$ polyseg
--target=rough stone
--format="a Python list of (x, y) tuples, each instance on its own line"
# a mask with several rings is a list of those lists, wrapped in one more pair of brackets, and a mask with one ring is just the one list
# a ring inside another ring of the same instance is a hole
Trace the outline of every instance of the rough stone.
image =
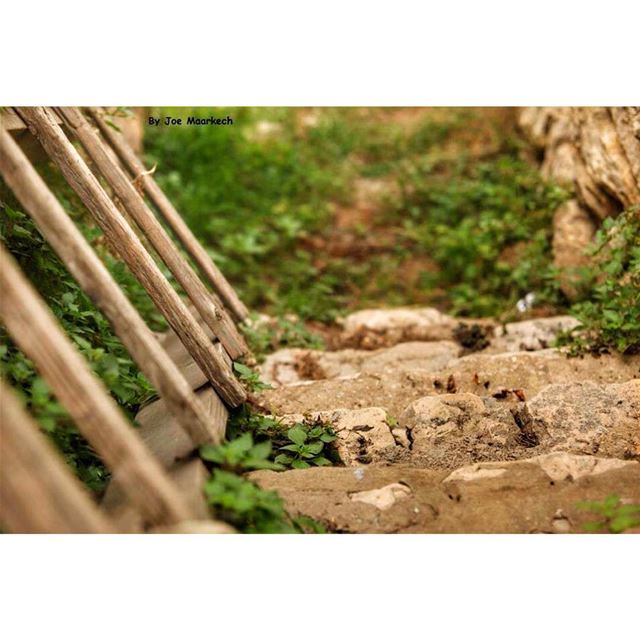
[[(527, 463), (534, 464), (540, 467), (552, 481), (568, 480), (573, 481), (583, 477), (597, 475), (611, 470), (620, 468), (635, 463), (617, 459), (599, 458), (591, 456), (584, 456), (576, 455), (565, 452), (555, 452), (526, 459)], [(466, 482), (484, 478), (497, 477), (506, 473), (512, 463), (508, 462), (483, 462), (459, 468), (454, 471), (445, 478), (444, 482), (462, 481)]]
[(555, 108), (530, 107), (520, 110), (519, 124), (531, 141), (544, 152), (541, 170), (547, 177), (572, 185), (575, 189), (580, 206), (599, 219), (618, 214), (625, 208), (640, 201), (640, 139), (637, 134), (640, 129), (640, 107)]
[[(262, 488), (278, 490), (291, 514), (310, 516), (325, 524), (331, 531), (373, 533), (534, 533), (582, 532), (585, 524), (598, 518), (593, 514), (578, 508), (577, 504), (584, 500), (600, 501), (612, 494), (618, 495), (626, 503), (640, 503), (640, 462), (630, 462), (620, 465), (615, 460), (610, 468), (601, 472), (553, 480), (537, 461), (524, 460), (502, 464), (500, 476), (480, 476), (472, 480), (448, 479), (450, 472), (411, 468), (397, 465), (389, 466), (370, 465), (357, 475), (352, 468), (329, 467), (281, 472), (262, 471), (249, 474)], [(352, 499), (359, 493), (380, 491), (396, 483), (409, 490), (383, 511), (376, 505)], [(606, 461), (598, 460), (594, 466), (606, 465)]]
[(540, 351), (499, 354), (476, 353), (457, 359), (447, 367), (435, 373), (418, 370), (402, 371), (380, 375), (362, 374), (347, 380), (320, 380), (265, 391), (259, 394), (260, 403), (277, 415), (315, 411), (329, 411), (336, 407), (352, 409), (374, 406), (381, 407), (396, 419), (411, 402), (427, 395), (436, 395), (452, 391), (475, 394), (482, 397), (491, 397), (495, 394), (508, 396), (513, 401), (519, 393), (529, 400), (547, 385), (569, 381), (592, 381), (599, 384), (618, 383), (640, 377), (640, 356), (604, 355), (600, 357), (569, 358), (554, 348)]
[(337, 342), (341, 345), (363, 349), (374, 349), (403, 342), (414, 341), (448, 340), (451, 336), (453, 327), (457, 324), (454, 319), (433, 308), (414, 308), (377, 309), (362, 310), (351, 314), (340, 321), (343, 328), (342, 334)]
[(553, 225), (553, 244), (554, 264), (560, 271), (560, 285), (564, 293), (571, 298), (575, 298), (576, 292), (575, 286), (579, 276), (578, 270), (589, 264), (590, 258), (585, 252), (594, 238), (597, 227), (593, 219), (579, 204), (576, 199), (571, 199), (559, 207), (554, 214)]
[(368, 491), (363, 491), (350, 494), (350, 499), (355, 502), (360, 502), (371, 505), (382, 511), (385, 511), (392, 507), (397, 501), (407, 497), (411, 494), (410, 488), (403, 484), (398, 483), (394, 483), (385, 486), (379, 489), (375, 489)]
[(574, 382), (566, 384), (551, 385), (542, 390), (529, 404), (529, 408), (539, 430), (546, 431), (545, 445), (552, 449), (617, 458), (640, 458), (640, 380), (632, 380), (622, 384), (598, 385), (592, 382)]
[(461, 353), (460, 345), (447, 341), (435, 342), (408, 342), (373, 351), (349, 349), (331, 352), (326, 352), (303, 349), (282, 349), (268, 356), (260, 368), (261, 379), (272, 385), (291, 385), (307, 380), (346, 378), (355, 376), (360, 373), (381, 374), (414, 369), (421, 369), (427, 371), (436, 371), (446, 366)]
[(624, 459), (640, 459), (640, 379), (622, 384), (600, 385), (590, 382), (548, 385), (528, 403), (518, 401), (512, 403), (465, 393), (428, 396), (415, 401), (399, 417), (399, 426), (407, 429), (411, 447), (409, 452), (405, 450), (402, 459), (417, 465), (432, 468), (455, 468), (466, 464), (487, 461), (512, 460), (531, 457), (532, 453), (559, 451)]
[(491, 345), (482, 353), (506, 353), (522, 351), (536, 351), (546, 349), (552, 346), (560, 333), (578, 326), (579, 322), (570, 316), (556, 316), (552, 317), (508, 323), (495, 329), (495, 336), (491, 341)]
[(421, 467), (436, 468), (453, 468), (479, 461), (511, 460), (530, 456), (532, 447), (540, 445), (540, 436), (528, 425), (518, 426), (510, 406), (492, 399), (482, 399), (473, 394), (461, 393), (426, 397), (413, 402), (399, 417), (399, 426), (407, 429), (412, 446), (403, 456), (404, 460)]

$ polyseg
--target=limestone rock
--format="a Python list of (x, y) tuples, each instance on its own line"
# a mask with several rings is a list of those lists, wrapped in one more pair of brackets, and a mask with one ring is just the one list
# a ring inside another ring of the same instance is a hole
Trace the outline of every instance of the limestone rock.
[(433, 308), (416, 308), (372, 309), (359, 311), (351, 314), (342, 320), (343, 332), (339, 339), (339, 344), (365, 349), (373, 349), (409, 341), (445, 340), (450, 339), (452, 327), (456, 324), (452, 318)]
[(570, 316), (554, 316), (556, 317), (543, 318), (510, 323), (496, 328), (491, 344), (483, 353), (506, 353), (522, 351), (536, 351), (546, 349), (552, 346), (560, 333), (578, 326), (579, 322)]
[(479, 461), (510, 460), (530, 456), (532, 447), (540, 445), (540, 436), (535, 432), (533, 423), (518, 425), (510, 406), (491, 399), (482, 399), (473, 394), (461, 393), (424, 397), (412, 403), (399, 418), (399, 425), (407, 429), (412, 446), (403, 459), (419, 466), (431, 468), (453, 468)]
[(636, 182), (640, 185), (640, 107), (614, 107), (610, 109), (618, 137), (620, 143), (624, 150)]
[(379, 489), (375, 489), (367, 491), (363, 491), (350, 494), (350, 499), (355, 502), (360, 502), (371, 505), (382, 511), (385, 511), (392, 507), (397, 501), (407, 497), (411, 494), (410, 488), (403, 484), (398, 483), (394, 483), (385, 486)]
[(640, 356), (604, 355), (600, 357), (569, 358), (557, 349), (548, 349), (539, 351), (497, 354), (476, 353), (455, 360), (448, 366), (435, 373), (418, 369), (373, 375), (364, 373), (347, 380), (321, 380), (264, 391), (259, 394), (259, 401), (275, 415), (313, 411), (329, 411), (336, 407), (354, 409), (372, 406), (382, 407), (393, 417), (397, 418), (411, 402), (427, 395), (437, 395), (449, 392), (472, 393), (482, 397), (505, 396), (511, 400), (517, 399), (517, 393), (521, 393), (527, 401), (549, 384), (573, 381), (592, 381), (599, 384), (618, 383), (640, 377)]
[(392, 347), (371, 351), (351, 349), (329, 352), (316, 351), (307, 349), (282, 349), (268, 356), (260, 368), (262, 380), (274, 386), (295, 384), (307, 380), (333, 379), (354, 377), (360, 373), (382, 374), (413, 369), (422, 369), (426, 371), (436, 371), (444, 367), (460, 354), (461, 348), (455, 343), (448, 341), (412, 342), (402, 343)]
[[(621, 204), (623, 209), (640, 202), (640, 185), (633, 173), (629, 158), (621, 141), (609, 108), (595, 108), (573, 109), (572, 114), (579, 128), (579, 149), (588, 172), (599, 190)], [(632, 146), (626, 146), (635, 165), (640, 158), (640, 143)], [(618, 117), (619, 127), (623, 127), (624, 119)], [(595, 211), (601, 218), (605, 217), (602, 212)]]
[[(612, 494), (617, 494), (625, 503), (640, 504), (640, 463), (596, 460), (594, 467), (602, 472), (552, 478), (534, 458), (513, 462), (500, 463), (501, 475), (481, 475), (472, 480), (450, 479), (450, 472), (405, 467), (370, 465), (357, 475), (351, 468), (328, 467), (282, 472), (261, 471), (250, 474), (250, 478), (264, 488), (278, 490), (292, 515), (307, 515), (319, 520), (332, 531), (372, 533), (484, 533), (583, 532), (583, 526), (598, 517), (577, 507), (577, 503), (584, 500), (600, 501)], [(383, 510), (377, 505), (353, 499), (354, 495), (379, 492), (391, 485), (406, 487), (402, 496)], [(565, 458), (569, 467), (579, 467), (580, 463)]]
[(592, 218), (579, 204), (576, 199), (571, 199), (559, 207), (555, 213), (553, 223), (553, 244), (554, 264), (560, 271), (561, 287), (565, 294), (571, 297), (575, 296), (575, 285), (578, 275), (577, 269), (588, 265), (590, 260), (585, 252), (595, 237), (596, 225)]
[[(529, 458), (523, 461), (540, 467), (552, 481), (560, 481), (567, 480), (574, 481), (580, 478), (597, 475), (615, 469), (634, 464), (633, 462), (616, 459), (601, 458), (576, 455), (565, 452), (556, 452)], [(445, 478), (443, 482), (451, 482), (458, 481), (467, 482), (485, 478), (498, 477), (508, 472), (511, 462), (483, 462), (459, 468), (454, 471)]]
[(575, 188), (580, 207), (599, 219), (618, 214), (625, 208), (640, 201), (640, 112), (639, 107), (593, 108), (547, 108), (536, 107), (522, 109), (519, 118), (519, 124), (531, 141), (544, 152), (541, 172), (549, 178), (569, 184)]
[(599, 385), (592, 382), (579, 382), (551, 385), (540, 392), (528, 405), (539, 429), (546, 431), (545, 443), (550, 449), (620, 458), (640, 458), (640, 380), (632, 380), (623, 384)]
[(399, 418), (399, 425), (407, 429), (412, 446), (402, 459), (417, 465), (433, 468), (452, 468), (475, 462), (522, 459), (536, 453), (563, 451), (578, 455), (596, 455), (622, 459), (640, 459), (640, 379), (621, 384), (601, 385), (590, 382), (548, 385), (529, 402), (508, 403), (491, 398), (482, 399), (473, 394), (461, 393), (421, 398), (410, 405)]

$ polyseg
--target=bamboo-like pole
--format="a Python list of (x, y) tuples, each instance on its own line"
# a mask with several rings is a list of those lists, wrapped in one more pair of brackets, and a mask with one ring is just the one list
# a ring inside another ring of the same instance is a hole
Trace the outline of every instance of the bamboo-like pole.
[(57, 165), (69, 184), (79, 196), (104, 233), (107, 239), (140, 282), (208, 379), (226, 403), (233, 407), (238, 405), (246, 399), (246, 393), (207, 336), (204, 330), (192, 316), (179, 296), (165, 278), (126, 220), (110, 199), (77, 151), (57, 124), (49, 111), (40, 107), (17, 107), (17, 111), (38, 139), (49, 156)]
[(34, 421), (21, 405), (13, 391), (0, 378), (0, 442), (2, 449), (2, 463), (0, 467), (0, 521), (7, 530), (16, 533), (111, 533), (113, 529), (106, 517), (98, 508), (82, 485), (73, 475), (53, 446), (41, 432)]
[(62, 330), (51, 312), (26, 278), (4, 245), (0, 243), (0, 318), (20, 349), (31, 359), (46, 382), (69, 413), (77, 427), (112, 471), (117, 481), (130, 499), (150, 521), (175, 523), (191, 517), (190, 509), (184, 504), (178, 490), (171, 482), (158, 462), (148, 451), (106, 389)]
[(169, 411), (190, 437), (194, 445), (220, 441), (219, 433), (205, 418), (206, 412), (183, 375), (123, 292), (20, 148), (7, 131), (0, 130), (0, 173), (9, 187), (35, 222), (45, 238), (56, 252), (83, 289), (108, 318), (117, 334), (144, 374), (148, 377), (164, 400)]
[(199, 314), (224, 347), (231, 358), (235, 359), (243, 355), (247, 350), (244, 340), (224, 309), (216, 307), (209, 291), (177, 248), (170, 237), (122, 169), (118, 160), (113, 151), (87, 121), (79, 109), (74, 107), (60, 107), (55, 110), (80, 142), (127, 212), (142, 231), (190, 299)]
[(89, 112), (97, 123), (101, 131), (135, 179), (140, 181), (145, 191), (160, 213), (180, 240), (198, 267), (238, 321), (244, 321), (250, 313), (228, 281), (189, 228), (181, 216), (136, 155), (120, 133), (108, 125), (104, 119), (104, 113), (96, 108), (87, 108)]

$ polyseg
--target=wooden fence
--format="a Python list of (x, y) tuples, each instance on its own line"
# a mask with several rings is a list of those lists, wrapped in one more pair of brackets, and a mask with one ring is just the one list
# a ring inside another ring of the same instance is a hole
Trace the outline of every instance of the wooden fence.
[[(246, 391), (233, 374), (232, 361), (250, 353), (236, 323), (247, 319), (246, 307), (139, 159), (101, 109), (18, 107), (0, 112), (0, 175), (84, 292), (104, 314), (137, 365), (154, 386), (160, 396), (137, 414), (138, 429), (133, 428), (99, 378), (95, 375), (6, 248), (0, 242), (0, 320), (20, 350), (28, 356), (79, 429), (113, 475), (101, 505), (96, 505), (37, 426), (6, 383), (0, 382), (0, 526), (11, 532), (107, 532), (157, 530), (189, 531), (190, 523), (199, 520), (198, 530), (229, 530), (211, 521), (202, 491), (207, 471), (195, 452), (200, 445), (223, 440), (229, 410), (246, 401)], [(172, 329), (160, 339), (151, 331), (15, 140), (29, 130), (84, 204), (114, 254), (126, 264)], [(162, 261), (187, 297), (188, 305), (167, 280), (155, 260)], [(183, 246), (177, 246), (157, 216), (165, 222)]]

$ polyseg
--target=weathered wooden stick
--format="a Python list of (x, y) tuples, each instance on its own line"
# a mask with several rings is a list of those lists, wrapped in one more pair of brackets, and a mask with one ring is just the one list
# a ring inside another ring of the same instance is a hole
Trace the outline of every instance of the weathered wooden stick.
[(22, 273), (14, 259), (0, 242), (0, 318), (20, 349), (30, 358), (53, 392), (67, 410), (78, 428), (112, 471), (131, 501), (154, 522), (178, 522), (192, 515), (181, 499), (176, 487), (170, 481), (159, 463), (147, 450), (106, 389), (62, 330), (51, 312)]
[(0, 468), (0, 521), (7, 530), (16, 533), (104, 533), (114, 531), (107, 519), (93, 502), (85, 489), (66, 466), (55, 449), (42, 433), (8, 386), (0, 378), (0, 441), (2, 456)]
[(0, 130), (0, 174), (33, 219), (42, 233), (83, 289), (106, 315), (117, 334), (142, 371), (148, 377), (164, 400), (167, 408), (195, 445), (219, 441), (219, 429), (207, 419), (205, 409), (193, 392), (191, 386), (99, 259), (91, 247), (8, 132)]
[(230, 320), (223, 308), (217, 308), (210, 293), (193, 269), (174, 244), (172, 240), (120, 166), (119, 162), (113, 151), (87, 121), (79, 109), (72, 107), (60, 107), (56, 109), (71, 132), (75, 135), (121, 202), (126, 211), (140, 228), (188, 296), (202, 318), (222, 344), (231, 358), (236, 359), (247, 351), (245, 343), (237, 328)]
[(46, 109), (39, 107), (19, 107), (15, 109), (36, 136), (51, 159), (57, 164), (67, 181), (81, 199), (120, 256), (140, 282), (204, 373), (225, 402), (235, 407), (246, 399), (246, 392), (218, 353), (202, 328), (194, 319), (179, 296), (165, 278), (135, 233), (102, 188), (82, 158)]
[(167, 197), (130, 147), (122, 135), (107, 124), (104, 119), (104, 114), (101, 110), (92, 107), (87, 109), (98, 125), (100, 129), (134, 177), (140, 181), (149, 197), (181, 242), (214, 289), (220, 296), (225, 304), (239, 321), (245, 320), (249, 314), (248, 310), (220, 270), (210, 257)]

